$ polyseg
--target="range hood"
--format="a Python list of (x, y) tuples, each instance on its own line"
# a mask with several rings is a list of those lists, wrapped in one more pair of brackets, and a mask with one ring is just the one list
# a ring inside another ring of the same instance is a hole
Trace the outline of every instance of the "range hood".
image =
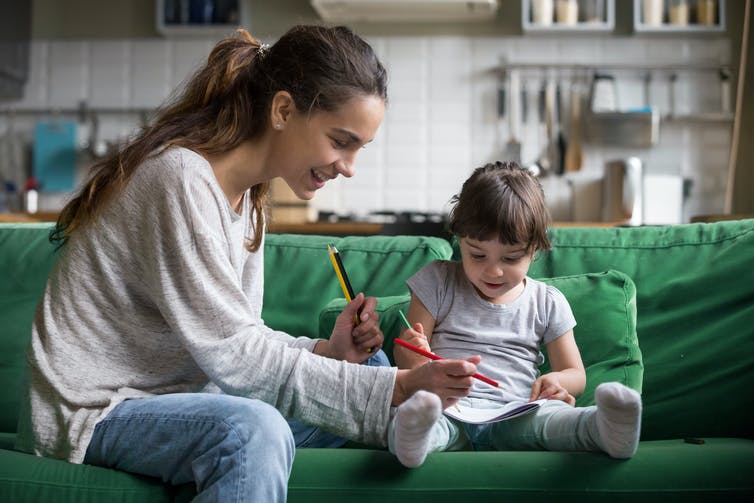
[(456, 22), (489, 19), (495, 17), (498, 7), (498, 0), (311, 0), (311, 5), (324, 21), (335, 22), (421, 22), (444, 21)]

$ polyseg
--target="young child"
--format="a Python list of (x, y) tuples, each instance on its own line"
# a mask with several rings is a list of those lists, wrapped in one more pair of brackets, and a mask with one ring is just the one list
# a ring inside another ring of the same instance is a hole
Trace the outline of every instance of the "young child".
[[(546, 233), (550, 219), (539, 182), (526, 170), (513, 163), (498, 162), (476, 169), (452, 201), (454, 206), (450, 214), (450, 230), (458, 240), (463, 261), (436, 261), (426, 266), (407, 281), (412, 295), (408, 315), (413, 327), (402, 332), (403, 339), (444, 358), (464, 358), (480, 354), (479, 372), (500, 382), (499, 389), (476, 380), (468, 397), (457, 396), (465, 406), (487, 408), (509, 403), (546, 399), (536, 411), (507, 421), (477, 425), (460, 422), (444, 416), (441, 411), (455, 401), (441, 401), (436, 394), (420, 390), (398, 407), (389, 427), (389, 448), (406, 467), (420, 466), (430, 451), (455, 450), (470, 446), (477, 450), (600, 450), (615, 458), (630, 458), (636, 451), (640, 432), (641, 400), (637, 392), (617, 382), (603, 383), (595, 391), (596, 406), (574, 408), (575, 398), (584, 391), (586, 376), (572, 328), (577, 324), (567, 301), (559, 290), (526, 276), (535, 253), (551, 248)], [(426, 364), (428, 359), (396, 345), (394, 358), (400, 368), (413, 368)], [(545, 347), (553, 371), (539, 376), (538, 366), (544, 361), (540, 347)]]

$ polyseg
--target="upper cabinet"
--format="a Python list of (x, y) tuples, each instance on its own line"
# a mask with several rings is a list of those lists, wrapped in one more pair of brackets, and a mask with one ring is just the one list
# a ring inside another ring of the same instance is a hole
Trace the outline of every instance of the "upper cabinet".
[(156, 30), (163, 35), (184, 35), (189, 36), (212, 35), (225, 35), (239, 27), (241, 19), (241, 11), (243, 3), (241, 0), (159, 0), (155, 1), (156, 9)]
[(524, 32), (555, 32), (559, 33), (568, 32), (608, 32), (614, 30), (615, 22), (615, 9), (614, 0), (522, 0), (522, 25)]
[(704, 33), (722, 32), (725, 28), (725, 0), (634, 0), (634, 28), (636, 32), (655, 33), (691, 32)]

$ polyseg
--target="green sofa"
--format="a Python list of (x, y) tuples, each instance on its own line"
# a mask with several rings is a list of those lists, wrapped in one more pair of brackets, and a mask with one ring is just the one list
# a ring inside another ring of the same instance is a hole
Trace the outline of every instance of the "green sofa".
[[(644, 405), (642, 439), (636, 455), (628, 461), (613, 460), (600, 453), (526, 452), (448, 452), (431, 454), (420, 469), (405, 469), (387, 451), (351, 444), (342, 449), (298, 450), (289, 485), (289, 502), (386, 501), (559, 501), (754, 501), (754, 390), (754, 219), (707, 224), (630, 228), (551, 228), (554, 249), (536, 260), (529, 274), (559, 286), (571, 301), (578, 323), (575, 332), (587, 370), (588, 386), (578, 405), (592, 404), (594, 386), (605, 380), (618, 380), (642, 392)], [(47, 239), (50, 224), (0, 224), (0, 502), (106, 502), (189, 501), (194, 493), (191, 486), (172, 487), (155, 480), (112, 470), (35, 457), (13, 449), (31, 319), (56, 253)], [(428, 260), (455, 257), (456, 249), (440, 238), (403, 236), (333, 237), (270, 234), (266, 242), (265, 320), (273, 327), (312, 337), (326, 335), (343, 301), (327, 256), (326, 244), (333, 241), (340, 250), (354, 288), (380, 298), (379, 308), (388, 354), (399, 325), (397, 311), (408, 304), (405, 279)]]

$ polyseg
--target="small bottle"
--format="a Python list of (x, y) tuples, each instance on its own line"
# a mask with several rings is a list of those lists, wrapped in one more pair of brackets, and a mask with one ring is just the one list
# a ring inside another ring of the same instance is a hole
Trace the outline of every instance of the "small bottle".
[(38, 212), (38, 198), (39, 194), (38, 192), (39, 184), (36, 178), (30, 177), (26, 182), (24, 188), (24, 211), (28, 214), (34, 214)]

